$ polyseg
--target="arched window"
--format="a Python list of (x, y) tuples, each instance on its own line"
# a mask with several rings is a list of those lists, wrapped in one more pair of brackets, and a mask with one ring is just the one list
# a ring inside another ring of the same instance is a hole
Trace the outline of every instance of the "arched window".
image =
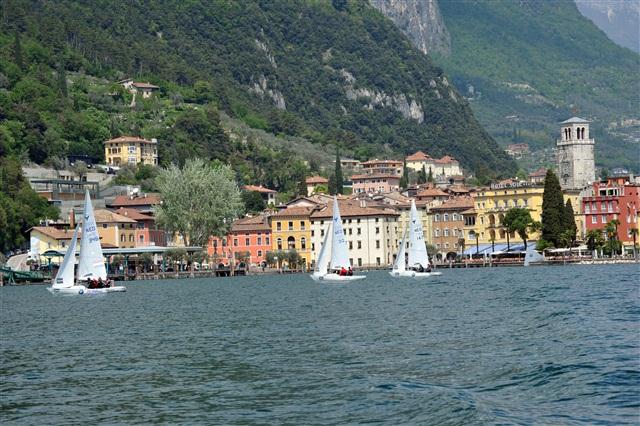
[(444, 231), (444, 237), (449, 237), (449, 230), (447, 227)]
[(439, 229), (435, 229), (434, 231), (434, 235), (435, 237), (439, 237), (440, 235), (440, 231)]
[(287, 238), (287, 247), (289, 250), (294, 249), (295, 249), (295, 237), (291, 236)]
[(129, 236), (129, 242), (134, 242), (134, 236), (135, 235), (131, 234)]
[(445, 213), (443, 216), (443, 221), (447, 222), (449, 220), (449, 216), (448, 213)]
[(125, 235), (123, 234), (121, 234), (120, 239), (121, 242), (125, 242)]
[(306, 239), (307, 238), (303, 237), (301, 239), (301, 249), (304, 250), (306, 249)]
[(282, 238), (278, 237), (276, 241), (277, 241), (277, 248), (278, 250), (282, 250)]
[(144, 241), (144, 236), (142, 235), (139, 236), (139, 240), (142, 244)]
[(434, 219), (435, 222), (438, 222), (440, 220), (440, 216), (439, 214), (435, 214)]

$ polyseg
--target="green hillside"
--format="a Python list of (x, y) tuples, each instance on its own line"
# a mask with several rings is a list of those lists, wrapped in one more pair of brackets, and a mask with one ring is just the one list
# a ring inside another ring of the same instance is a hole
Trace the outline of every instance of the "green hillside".
[[(258, 161), (240, 138), (234, 142), (219, 128), (218, 110), (260, 131), (305, 141), (301, 153), (290, 143), (286, 148), (292, 156), (306, 159), (310, 143), (329, 153), (328, 145), (340, 144), (344, 153), (358, 157), (400, 156), (420, 148), (435, 155), (452, 154), (466, 167), (482, 175), (511, 174), (515, 167), (477, 122), (469, 106), (429, 58), (417, 51), (390, 22), (362, 1), (245, 1), (133, 2), (121, 0), (79, 1), (64, 0), (55, 2), (11, 1), (4, 4), (0, 33), (0, 113), (5, 121), (0, 126), (0, 150), (22, 153), (37, 162), (69, 154), (85, 154), (100, 159), (103, 139), (127, 132), (160, 139), (162, 161), (179, 161), (187, 155), (239, 161), (247, 180), (260, 180), (261, 173), (251, 173)], [(129, 107), (130, 95), (113, 83), (126, 76), (161, 86), (160, 97)], [(267, 151), (270, 159), (277, 158), (278, 144), (256, 144)]]
[[(640, 133), (639, 119), (640, 103), (640, 55), (615, 44), (589, 20), (583, 17), (571, 0), (544, 1), (538, 0), (509, 1), (440, 0), (439, 5), (451, 37), (452, 53), (450, 57), (434, 57), (452, 78), (456, 87), (467, 97), (485, 128), (503, 145), (512, 141), (528, 142), (536, 149), (553, 146), (558, 130), (558, 122), (576, 114), (592, 121), (592, 133), (596, 138), (596, 163), (606, 167), (624, 166), (637, 170)], [(468, 90), (473, 85), (473, 93)]]

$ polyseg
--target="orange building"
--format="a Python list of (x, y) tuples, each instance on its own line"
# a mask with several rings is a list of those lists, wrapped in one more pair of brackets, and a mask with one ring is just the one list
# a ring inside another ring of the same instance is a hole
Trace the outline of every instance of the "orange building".
[(225, 238), (211, 237), (207, 249), (208, 255), (214, 257), (214, 263), (228, 265), (232, 259), (242, 260), (254, 265), (258, 265), (265, 260), (267, 251), (271, 250), (271, 229), (266, 216), (261, 215), (259, 216), (242, 218), (233, 222), (231, 230)]
[(136, 221), (135, 232), (134, 231), (136, 247), (147, 246), (166, 246), (167, 240), (165, 231), (157, 227), (154, 217), (140, 212), (138, 210), (131, 208), (123, 208), (121, 207), (113, 213), (132, 219)]

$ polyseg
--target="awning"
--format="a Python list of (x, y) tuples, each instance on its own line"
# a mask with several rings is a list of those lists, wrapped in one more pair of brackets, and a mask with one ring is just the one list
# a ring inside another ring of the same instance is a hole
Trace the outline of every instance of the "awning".
[(491, 244), (479, 244), (478, 246), (474, 245), (468, 246), (468, 248), (463, 252), (463, 256), (466, 256), (475, 255), (476, 253), (481, 254), (485, 254), (486, 250), (491, 250)]

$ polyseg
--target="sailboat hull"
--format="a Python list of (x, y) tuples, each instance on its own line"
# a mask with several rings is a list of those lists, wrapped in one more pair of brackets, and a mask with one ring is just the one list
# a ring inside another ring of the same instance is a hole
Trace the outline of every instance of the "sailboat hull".
[(405, 271), (389, 271), (390, 275), (395, 278), (417, 278), (415, 279), (428, 278), (434, 276), (439, 276), (443, 274), (440, 272), (427, 272)]
[(102, 288), (90, 289), (82, 285), (73, 285), (75, 286), (60, 288), (54, 287), (50, 287), (46, 288), (52, 293), (85, 295), (100, 294), (112, 293), (117, 292), (126, 292), (126, 287), (122, 286), (115, 286), (106, 288)]
[(314, 281), (323, 282), (343, 282), (356, 281), (361, 280), (366, 278), (366, 275), (361, 275), (343, 276), (336, 274), (332, 274), (318, 275), (312, 274), (311, 277)]

